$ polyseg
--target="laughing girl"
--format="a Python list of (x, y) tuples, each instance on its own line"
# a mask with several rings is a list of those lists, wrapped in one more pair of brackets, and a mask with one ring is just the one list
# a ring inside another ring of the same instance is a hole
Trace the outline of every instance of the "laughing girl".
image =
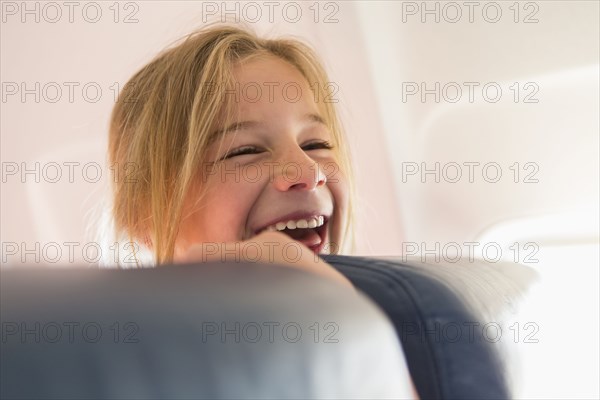
[(161, 54), (135, 74), (126, 85), (113, 111), (110, 128), (109, 158), (115, 174), (112, 215), (117, 236), (151, 251), (154, 264), (216, 259), (262, 261), (308, 269), (349, 284), (343, 276), (319, 258), (318, 254), (343, 252), (349, 246), (351, 230), (351, 177), (348, 153), (335, 109), (329, 79), (313, 51), (299, 41), (282, 39), (267, 40), (239, 27), (219, 25), (200, 30)]

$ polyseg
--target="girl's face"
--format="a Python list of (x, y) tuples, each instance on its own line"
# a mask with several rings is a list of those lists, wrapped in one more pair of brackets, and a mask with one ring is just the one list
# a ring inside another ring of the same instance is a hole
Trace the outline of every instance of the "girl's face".
[[(190, 245), (209, 242), (218, 243), (247, 240), (264, 230), (281, 230), (316, 253), (329, 253), (338, 248), (346, 223), (345, 217), (348, 204), (348, 183), (339, 169), (334, 150), (330, 148), (334, 138), (324, 123), (317, 102), (324, 100), (315, 97), (303, 75), (293, 66), (276, 57), (266, 57), (237, 64), (233, 71), (237, 88), (228, 95), (235, 98), (234, 113), (237, 118), (232, 125), (216, 127), (223, 136), (223, 146), (217, 139), (208, 147), (208, 156), (203, 166), (201, 182), (197, 182), (186, 200), (182, 222), (176, 245), (175, 259), (179, 258)], [(207, 190), (201, 202), (197, 202), (201, 189)]]

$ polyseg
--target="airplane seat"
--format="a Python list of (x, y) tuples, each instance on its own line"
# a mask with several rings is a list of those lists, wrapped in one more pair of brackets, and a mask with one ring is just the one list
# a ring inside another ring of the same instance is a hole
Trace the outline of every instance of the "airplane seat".
[(411, 398), (412, 392), (408, 370), (421, 399), (494, 399), (510, 397), (500, 356), (478, 327), (484, 322), (448, 283), (421, 269), (395, 261), (345, 256), (325, 256), (326, 260), (351, 279), (359, 293), (293, 268), (248, 263), (243, 265), (211, 264), (184, 265), (145, 269), (2, 269), (0, 308), (3, 332), (1, 367), (2, 398), (11, 398), (311, 398)]

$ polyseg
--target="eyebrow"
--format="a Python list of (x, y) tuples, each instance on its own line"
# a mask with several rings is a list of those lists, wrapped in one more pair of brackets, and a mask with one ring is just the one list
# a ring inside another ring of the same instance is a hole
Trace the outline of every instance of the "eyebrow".
[[(236, 122), (224, 128), (214, 131), (211, 135), (210, 141), (212, 142), (221, 136), (229, 133), (237, 131), (250, 129), (266, 125), (262, 122), (258, 121), (242, 121), (240, 122)], [(326, 126), (325, 120), (319, 115), (314, 113), (308, 113), (303, 116), (302, 120), (307, 120), (311, 122), (315, 122)]]

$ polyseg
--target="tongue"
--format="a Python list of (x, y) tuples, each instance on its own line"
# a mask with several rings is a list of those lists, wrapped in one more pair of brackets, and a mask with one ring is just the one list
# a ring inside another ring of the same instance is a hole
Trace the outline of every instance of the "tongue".
[(283, 232), (293, 239), (304, 244), (305, 246), (310, 247), (318, 245), (321, 243), (321, 238), (317, 232), (313, 229), (308, 228), (304, 229), (299, 228), (292, 230), (287, 229)]

